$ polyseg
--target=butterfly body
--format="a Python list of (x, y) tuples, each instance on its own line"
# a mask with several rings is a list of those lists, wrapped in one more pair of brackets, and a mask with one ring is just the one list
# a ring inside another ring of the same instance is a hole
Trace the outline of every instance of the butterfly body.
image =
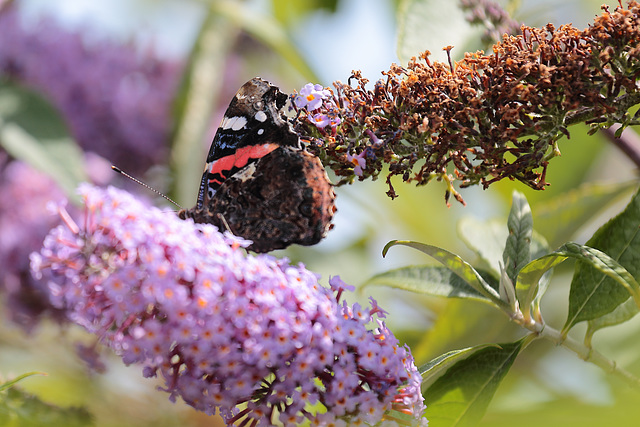
[(210, 148), (201, 182), (196, 207), (179, 211), (180, 218), (192, 218), (195, 222), (215, 224), (221, 230), (229, 229), (233, 233), (253, 242), (249, 249), (259, 253), (287, 247), (291, 244), (311, 245), (319, 242), (331, 227), (331, 219), (336, 209), (334, 205), (335, 194), (319, 159), (303, 150), (298, 136), (292, 129), (282, 110), (288, 98), (278, 88), (259, 78), (255, 78), (243, 85), (232, 100), (217, 131)]

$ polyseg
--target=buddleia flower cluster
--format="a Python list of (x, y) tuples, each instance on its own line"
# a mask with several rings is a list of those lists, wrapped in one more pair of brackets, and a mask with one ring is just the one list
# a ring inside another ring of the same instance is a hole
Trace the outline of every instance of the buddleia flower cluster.
[[(93, 182), (106, 183), (113, 174), (107, 163), (105, 168), (96, 152), (135, 175), (142, 175), (153, 165), (167, 160), (171, 121), (172, 96), (178, 87), (182, 65), (161, 59), (148, 50), (143, 52), (133, 45), (99, 41), (87, 44), (81, 33), (70, 33), (54, 23), (51, 18), (44, 18), (35, 25), (27, 25), (21, 14), (22, 2), (0, 2), (0, 88), (4, 90), (6, 83), (11, 93), (14, 84), (36, 91), (59, 110), (72, 135), (83, 149), (85, 167)], [(50, 200), (62, 198), (63, 192), (52, 179), (15, 159), (0, 147), (0, 284), (0, 293), (3, 297), (3, 309), (10, 319), (28, 331), (33, 331), (45, 316), (60, 321), (57, 310), (50, 306), (38, 283), (30, 275), (28, 254), (39, 248), (54, 219), (46, 214), (45, 206)], [(29, 126), (24, 130), (48, 133), (50, 127), (38, 103), (32, 106), (30, 95), (21, 104), (28, 105), (26, 113), (37, 118), (25, 121)]]
[(131, 173), (142, 174), (150, 167), (168, 159), (168, 145), (172, 124), (171, 113), (172, 99), (179, 86), (182, 65), (174, 61), (161, 59), (150, 49), (144, 50), (132, 44), (121, 44), (105, 41), (87, 43), (81, 34), (66, 31), (50, 19), (44, 18), (34, 26), (25, 26), (20, 14), (21, 2), (9, 2), (5, 8), (0, 7), (0, 80), (6, 78), (36, 91), (41, 94), (58, 109), (69, 126), (69, 131), (83, 149), (103, 156)]
[[(393, 64), (373, 86), (359, 71), (354, 71), (346, 83), (334, 82), (332, 89), (314, 87), (313, 99), (322, 99), (320, 104), (296, 103), (295, 129), (307, 143), (307, 147), (341, 178), (339, 184), (378, 177), (385, 169), (389, 197), (397, 197), (390, 178), (398, 176), (404, 181), (423, 185), (435, 180), (446, 182), (446, 199), (451, 195), (464, 204), (454, 184), (461, 188), (476, 185), (488, 186), (503, 179), (518, 180), (539, 191), (547, 186), (546, 173), (550, 160), (559, 155), (558, 139), (569, 135), (568, 126), (578, 123), (592, 124), (592, 131), (618, 124), (623, 127), (639, 124), (637, 114), (629, 113), (629, 109), (640, 102), (640, 91), (637, 84), (640, 67), (640, 5), (632, 0), (626, 8), (620, 6), (612, 11), (603, 5), (604, 12), (584, 31), (567, 24), (557, 28), (550, 24), (543, 28), (522, 26), (518, 36), (506, 36), (485, 55), (482, 51), (465, 54), (463, 59), (454, 63), (450, 57), (451, 46), (445, 48), (449, 57), (448, 63), (431, 61), (427, 51), (409, 61), (407, 66)], [(323, 116), (336, 117), (332, 122), (314, 119)]]
[(47, 282), (53, 304), (67, 312), (69, 318), (97, 336), (120, 355), (125, 363), (141, 366), (145, 377), (161, 376), (172, 401), (179, 398), (206, 414), (219, 413), (229, 425), (263, 426), (276, 424), (297, 425), (304, 422), (314, 425), (425, 425), (419, 375), (408, 348), (401, 345), (384, 323), (385, 312), (372, 300), (369, 307), (347, 304), (342, 296), (351, 289), (338, 277), (330, 278), (330, 287), (321, 286), (317, 275), (303, 267), (269, 255), (250, 255), (243, 249), (249, 242), (218, 231), (214, 226), (179, 220), (174, 213), (147, 206), (122, 190), (84, 185), (80, 191), (86, 209), (80, 226), (58, 207), (65, 222), (49, 233), (40, 252), (31, 255), (33, 275)]
[(64, 199), (63, 193), (48, 176), (19, 161), (9, 161), (0, 150), (0, 226), (0, 293), (2, 294), (3, 310), (7, 318), (27, 332), (32, 332), (44, 316), (60, 322), (65, 322), (64, 314), (50, 304), (47, 293), (42, 284), (30, 275), (29, 254), (41, 246), (43, 238), (57, 222), (54, 217), (46, 213), (46, 206), (53, 200), (60, 201)]

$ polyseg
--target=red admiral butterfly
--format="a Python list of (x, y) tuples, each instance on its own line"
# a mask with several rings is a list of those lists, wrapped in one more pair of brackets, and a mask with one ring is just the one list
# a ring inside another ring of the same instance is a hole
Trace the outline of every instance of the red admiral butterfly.
[(275, 86), (259, 78), (254, 78), (242, 86), (233, 98), (215, 135), (209, 151), (195, 207), (181, 210), (178, 215), (181, 219), (191, 218), (198, 223), (212, 223), (222, 230), (228, 229), (234, 234), (253, 241), (249, 248), (257, 253), (285, 248), (291, 244), (310, 245), (318, 243), (332, 226), (331, 219), (336, 209), (334, 204), (335, 194), (319, 159), (303, 150), (299, 139), (282, 110), (288, 97)]

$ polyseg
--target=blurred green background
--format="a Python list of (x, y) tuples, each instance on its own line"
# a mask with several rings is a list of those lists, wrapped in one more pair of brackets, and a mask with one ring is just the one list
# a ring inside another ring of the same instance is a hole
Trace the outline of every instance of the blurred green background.
[[(455, 2), (444, 0), (421, 1), (387, 0), (257, 0), (253, 1), (157, 0), (59, 0), (19, 0), (10, 5), (25, 33), (41, 31), (43, 20), (65, 32), (79, 33), (87, 50), (107, 44), (124, 44), (175, 65), (180, 71), (174, 92), (165, 96), (172, 101), (166, 141), (156, 141), (168, 152), (164, 160), (137, 175), (188, 207), (194, 203), (207, 148), (231, 96), (247, 80), (257, 75), (268, 79), (288, 94), (310, 81), (328, 86), (335, 80), (346, 81), (354, 68), (374, 82), (392, 62), (406, 62), (409, 56), (429, 48), (435, 59), (445, 60), (441, 47), (454, 44), (453, 57), (488, 47), (480, 45), (481, 28), (469, 26)], [(457, 236), (457, 222), (464, 217), (506, 220), (513, 188), (526, 193), (541, 232), (554, 233), (553, 221), (541, 214), (554, 203), (567, 203), (567, 193), (583, 185), (626, 182), (636, 178), (635, 166), (600, 134), (587, 136), (587, 127), (571, 127), (571, 138), (560, 141), (562, 156), (552, 160), (547, 177), (549, 188), (539, 193), (512, 182), (501, 182), (486, 190), (471, 188), (460, 192), (468, 205), (444, 205), (444, 186), (437, 183), (418, 188), (395, 181), (398, 199), (387, 199), (385, 182), (361, 182), (338, 189), (336, 224), (325, 241), (314, 247), (295, 247), (277, 253), (320, 273), (325, 285), (330, 275), (339, 275), (348, 283), (357, 286), (376, 273), (406, 265), (430, 262), (408, 248), (393, 248), (385, 259), (381, 255), (382, 246), (391, 239), (409, 239), (437, 245), (473, 261), (473, 255)], [(19, 385), (55, 406), (86, 406), (99, 426), (210, 426), (222, 423), (192, 410), (181, 402), (170, 403), (166, 394), (155, 390), (161, 383), (143, 379), (137, 367), (124, 367), (117, 357), (107, 354), (108, 370), (104, 375), (89, 373), (72, 348), (76, 341), (92, 342), (79, 328), (61, 329), (45, 320), (29, 334), (5, 320), (0, 333), (0, 376), (9, 377), (30, 371), (46, 371), (47, 377), (30, 377)], [(504, 426), (565, 425), (635, 425), (640, 415), (639, 395), (566, 351), (537, 341), (519, 357), (480, 425)], [(366, 301), (370, 292), (389, 313), (388, 322), (398, 337), (410, 344), (418, 365), (448, 350), (494, 341), (510, 341), (523, 334), (502, 316), (479, 303), (422, 297), (392, 290), (368, 288), (352, 298)], [(544, 1), (526, 0), (503, 4), (517, 19), (531, 26), (571, 23), (582, 29), (599, 13), (602, 0)], [(595, 335), (594, 346), (632, 372), (640, 375), (640, 320), (636, 320)], [(546, 322), (560, 328), (565, 318), (571, 269), (558, 268), (542, 306)], [(571, 239), (583, 244), (596, 228), (621, 209), (628, 199), (629, 191), (590, 216)], [(553, 248), (562, 243), (546, 233)], [(0, 25), (0, 47), (6, 34)]]

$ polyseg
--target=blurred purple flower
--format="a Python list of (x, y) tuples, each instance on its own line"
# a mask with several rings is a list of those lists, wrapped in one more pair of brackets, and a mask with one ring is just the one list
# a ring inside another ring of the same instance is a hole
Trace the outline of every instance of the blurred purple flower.
[(502, 8), (500, 4), (490, 0), (460, 0), (459, 3), (462, 10), (468, 12), (466, 18), (471, 24), (482, 25), (485, 29), (482, 39), (483, 43), (489, 45), (501, 40), (504, 34), (514, 35), (519, 33), (522, 23), (514, 19)]
[(168, 143), (172, 126), (171, 111), (172, 101), (179, 83), (181, 66), (157, 59), (151, 52), (140, 52), (130, 45), (118, 45), (106, 42), (87, 45), (80, 35), (68, 33), (46, 20), (33, 29), (26, 29), (21, 25), (17, 8), (10, 5), (0, 15), (0, 75), (4, 74), (44, 94), (62, 113), (69, 125), (72, 134), (85, 150), (93, 151), (133, 174), (141, 174), (152, 165), (167, 161)]
[[(63, 312), (50, 304), (47, 289), (42, 283), (31, 276), (29, 266), (29, 254), (40, 247), (48, 232), (58, 221), (54, 216), (47, 212), (46, 205), (53, 200), (63, 201), (64, 197), (62, 192), (49, 177), (18, 161), (8, 162), (0, 159), (0, 224), (0, 290), (4, 294), (6, 310), (11, 320), (28, 331), (32, 330), (45, 313), (58, 320), (64, 319)], [(0, 156), (7, 155), (0, 151)]]
[[(311, 425), (374, 425), (384, 420), (394, 425), (424, 423), (420, 379), (407, 346), (402, 346), (375, 313), (381, 310), (375, 303), (369, 308), (339, 302), (339, 295), (350, 289), (337, 277), (331, 278), (331, 290), (320, 285), (316, 274), (268, 255), (251, 256), (242, 249), (248, 242), (220, 232), (213, 226), (180, 220), (170, 212), (144, 205), (126, 192), (114, 188), (102, 189), (86, 185), (81, 188), (86, 214), (82, 228), (69, 220), (49, 233), (40, 252), (31, 255), (33, 275), (47, 279), (53, 303), (68, 312), (69, 318), (96, 334), (120, 355), (126, 364), (141, 364), (146, 377), (161, 375), (172, 400), (180, 397), (192, 407), (212, 415), (218, 411), (229, 424), (258, 426), (275, 424), (297, 425), (306, 420)], [(395, 410), (413, 415), (410, 422), (393, 416)]]

